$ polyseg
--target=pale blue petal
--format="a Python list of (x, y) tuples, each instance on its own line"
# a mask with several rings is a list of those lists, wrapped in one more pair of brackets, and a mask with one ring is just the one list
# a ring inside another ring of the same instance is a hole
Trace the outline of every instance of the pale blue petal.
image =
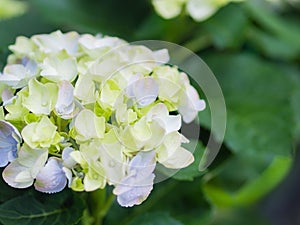
[(59, 85), (59, 89), (57, 101), (55, 107), (55, 109), (59, 116), (60, 115), (67, 115), (71, 114), (74, 110), (75, 109), (74, 98), (73, 91), (74, 93), (74, 88), (70, 82), (68, 81), (61, 81)]
[(137, 102), (140, 107), (143, 107), (148, 105), (155, 101), (158, 95), (159, 89), (158, 82), (151, 77), (147, 77), (139, 80), (134, 83), (133, 84), (133, 92)]
[(17, 151), (9, 151), (7, 155), (8, 161), (11, 162), (15, 159), (17, 158)]
[(7, 88), (5, 88), (2, 92), (1, 97), (3, 102), (3, 106), (10, 104), (14, 101), (12, 100), (16, 98), (16, 95), (15, 97), (11, 89)]
[(36, 190), (46, 193), (55, 193), (63, 190), (65, 187), (67, 183), (67, 179), (65, 173), (62, 168), (62, 164), (59, 159), (55, 158), (49, 158), (49, 159), (44, 168), (41, 169), (36, 178), (35, 184), (34, 185)]
[(31, 76), (33, 76), (37, 73), (38, 67), (37, 63), (33, 60), (30, 59), (26, 57), (23, 57), (22, 60), (22, 65), (24, 66)]
[(3, 151), (0, 151), (0, 167), (3, 167), (7, 165), (9, 161), (8, 160), (8, 153)]
[(129, 187), (125, 187), (126, 191), (121, 194), (120, 193), (117, 197), (117, 200), (120, 205), (124, 207), (132, 207), (132, 206), (141, 204), (143, 201), (147, 199), (153, 188), (154, 174), (152, 174), (147, 178), (143, 181), (147, 184), (142, 184), (136, 185), (132, 187), (128, 188)]
[(113, 193), (117, 195), (117, 200), (120, 205), (126, 207), (131, 207), (134, 205), (139, 205), (148, 197), (150, 193), (153, 188), (153, 184), (155, 176), (153, 172), (156, 166), (155, 159), (155, 151), (149, 151), (147, 152), (140, 152), (130, 161), (127, 176), (124, 177), (119, 184), (116, 185), (113, 191)]
[(129, 165), (128, 174), (131, 176), (135, 177), (136, 180), (146, 179), (144, 178), (147, 177), (154, 171), (156, 165), (155, 160), (155, 151), (148, 151), (146, 152), (141, 152), (134, 157), (130, 162)]
[(0, 153), (1, 157), (0, 162), (0, 167), (6, 166), (9, 161), (13, 161), (16, 157), (17, 156), (16, 154), (18, 149), (18, 145), (21, 140), (21, 139), (20, 135), (18, 131), (13, 125), (9, 123), (4, 121), (0, 121)]

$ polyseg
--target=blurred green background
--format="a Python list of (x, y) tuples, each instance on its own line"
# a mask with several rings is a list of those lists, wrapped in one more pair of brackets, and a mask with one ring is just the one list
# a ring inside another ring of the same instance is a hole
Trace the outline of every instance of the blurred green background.
[[(162, 19), (156, 14), (150, 1), (142, 0), (111, 0), (107, 1), (87, 0), (37, 0), (19, 1), (18, 7), (9, 0), (0, 0), (0, 56), (0, 69), (4, 66), (9, 53), (8, 45), (14, 43), (16, 37), (20, 35), (30, 36), (34, 34), (51, 32), (59, 29), (65, 32), (74, 30), (80, 33), (87, 33), (117, 36), (128, 41), (148, 40), (150, 39), (174, 42), (190, 49), (196, 53), (209, 65), (219, 82), (224, 94), (228, 114), (226, 135), (221, 150), (213, 164), (204, 172), (199, 172), (197, 168), (200, 156), (210, 131), (209, 109), (198, 115), (202, 125), (200, 138), (195, 152), (196, 162), (190, 167), (182, 171), (172, 179), (155, 185), (154, 190), (146, 202), (139, 206), (127, 209), (114, 204), (104, 220), (104, 224), (111, 225), (169, 225), (248, 225), (257, 224), (300, 225), (300, 199), (299, 158), (296, 151), (300, 136), (300, 4), (296, 1), (277, 1), (251, 0), (239, 3), (231, 3), (221, 8), (212, 17), (202, 22), (196, 22), (183, 11), (180, 16), (170, 20)], [(52, 197), (41, 195), (29, 190), (32, 199), (47, 199), (38, 207), (63, 207), (56, 202), (62, 202), (64, 198), (72, 200), (69, 214), (82, 216), (84, 204), (67, 191)], [(2, 217), (1, 210), (16, 204), (27, 190), (23, 191), (11, 190), (1, 181), (0, 186), (0, 222)], [(21, 224), (16, 221), (5, 224)]]

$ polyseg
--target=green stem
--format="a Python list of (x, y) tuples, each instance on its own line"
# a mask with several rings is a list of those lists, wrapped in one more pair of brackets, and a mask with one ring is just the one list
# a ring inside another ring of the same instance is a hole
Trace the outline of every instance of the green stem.
[(57, 127), (59, 128), (57, 128), (60, 133), (62, 130), (61, 122), (63, 121), (61, 119), (58, 115), (56, 119)]
[(104, 204), (99, 213), (99, 214), (101, 217), (102, 220), (105, 217), (109, 210), (115, 199), (115, 195), (114, 194), (110, 194), (106, 200)]
[(195, 36), (197, 37), (193, 39), (184, 44), (184, 48), (185, 47), (196, 53), (203, 49), (208, 47), (211, 43), (212, 41), (210, 36), (208, 35), (198, 35), (200, 36)]
[(102, 225), (103, 219), (106, 215), (112, 204), (114, 202), (115, 196), (112, 194), (106, 198), (106, 189), (100, 189), (89, 193), (88, 203), (89, 201), (89, 207), (90, 213), (93, 218), (93, 225)]

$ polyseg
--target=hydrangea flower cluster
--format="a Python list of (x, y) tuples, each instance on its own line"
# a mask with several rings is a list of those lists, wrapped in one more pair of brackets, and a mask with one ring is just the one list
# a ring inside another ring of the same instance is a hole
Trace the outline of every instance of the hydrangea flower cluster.
[(152, 0), (152, 3), (156, 12), (162, 17), (166, 19), (171, 19), (178, 16), (182, 11), (184, 7), (186, 11), (195, 21), (200, 22), (206, 20), (218, 11), (218, 9), (226, 5), (231, 2), (236, 2), (245, 1), (243, 0)]
[(139, 204), (147, 198), (153, 188), (155, 167), (159, 163), (168, 168), (175, 169), (184, 168), (194, 161), (192, 153), (181, 146), (187, 139), (179, 132), (183, 121), (189, 123), (196, 117), (198, 112), (205, 108), (205, 102), (200, 99), (195, 89), (191, 86), (187, 75), (174, 66), (165, 65), (170, 58), (166, 49), (155, 51), (140, 45), (130, 45), (119, 38), (98, 35), (94, 36), (87, 34), (80, 35), (75, 32), (64, 33), (57, 31), (50, 34), (35, 35), (30, 38), (19, 36), (14, 44), (9, 47), (12, 52), (0, 78), (2, 105), (0, 109), (0, 166), (5, 167), (2, 178), (11, 186), (17, 188), (26, 188), (34, 185), (36, 190), (47, 193), (59, 192), (67, 186), (75, 191), (92, 191), (105, 188), (106, 185), (114, 185), (113, 191), (120, 205), (127, 207)]

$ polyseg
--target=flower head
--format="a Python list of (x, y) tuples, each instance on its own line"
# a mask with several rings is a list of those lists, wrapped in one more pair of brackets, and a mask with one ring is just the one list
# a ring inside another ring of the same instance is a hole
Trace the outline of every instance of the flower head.
[(13, 53), (9, 58), (9, 63), (0, 76), (0, 92), (3, 103), (0, 109), (0, 166), (4, 167), (3, 178), (11, 187), (24, 188), (34, 185), (36, 190), (47, 193), (56, 193), (68, 187), (76, 191), (92, 191), (105, 188), (106, 184), (114, 186), (113, 192), (121, 206), (129, 207), (140, 204), (148, 197), (153, 187), (156, 165), (160, 164), (170, 169), (179, 169), (190, 165), (194, 159), (193, 154), (181, 146), (188, 141), (180, 132), (182, 121), (190, 123), (205, 106), (205, 102), (200, 99), (196, 89), (191, 86), (187, 75), (174, 66), (165, 65), (170, 58), (166, 49), (154, 51), (142, 45), (130, 45), (120, 38), (86, 34), (80, 35), (75, 32), (64, 33), (57, 31), (50, 34), (36, 35), (30, 38), (18, 37), (15, 44), (10, 46)]

